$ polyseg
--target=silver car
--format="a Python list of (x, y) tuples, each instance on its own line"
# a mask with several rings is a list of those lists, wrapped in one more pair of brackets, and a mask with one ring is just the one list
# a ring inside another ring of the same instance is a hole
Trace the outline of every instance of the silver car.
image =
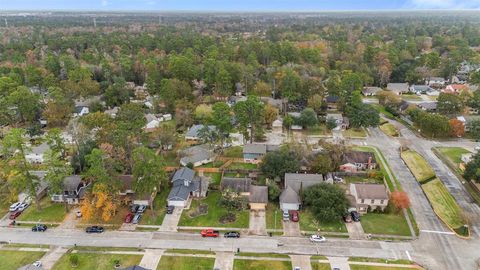
[(136, 213), (132, 221), (133, 224), (138, 224), (138, 223), (140, 220), (142, 215), (141, 213), (137, 213), (137, 215)]

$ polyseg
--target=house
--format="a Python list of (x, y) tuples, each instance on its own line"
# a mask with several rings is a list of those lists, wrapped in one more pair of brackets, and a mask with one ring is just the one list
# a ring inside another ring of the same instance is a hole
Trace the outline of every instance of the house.
[[(40, 199), (46, 196), (48, 190), (49, 184), (44, 178), (47, 172), (45, 171), (30, 171), (29, 173), (34, 176), (37, 177), (38, 181), (38, 185), (36, 187), (36, 198)], [(18, 201), (23, 202), (27, 201), (31, 201), (31, 199), (28, 190), (26, 192), (22, 192), (18, 194)]]
[(77, 117), (85, 115), (89, 113), (89, 107), (85, 106), (75, 106), (74, 112), (73, 115), (75, 117)]
[(438, 93), (438, 91), (437, 91), (431, 87), (427, 85), (413, 85), (409, 87), (410, 92), (417, 94), (428, 94), (430, 92), (434, 92)]
[(65, 202), (68, 204), (78, 204), (84, 196), (86, 190), (90, 183), (83, 181), (82, 180), (81, 176), (77, 175), (72, 175), (74, 176), (69, 176), (64, 179), (63, 184), (63, 194), (53, 194), (50, 199), (54, 202), (64, 203)]
[(220, 185), (222, 190), (227, 190), (233, 191), (237, 193), (242, 196), (249, 196), (250, 194), (250, 188), (252, 180), (251, 178), (245, 177), (241, 178), (229, 177), (223, 177)]
[(437, 109), (437, 102), (424, 102), (417, 104), (417, 107), (424, 111), (431, 112), (435, 112)]
[(330, 110), (336, 110), (338, 108), (338, 104), (340, 100), (341, 99), (337, 96), (330, 95), (325, 98), (325, 102), (327, 103), (327, 109)]
[[(295, 121), (296, 123), (301, 116), (301, 113), (299, 112), (289, 112), (288, 115), (290, 116), (294, 119), (294, 123)], [(298, 131), (303, 129), (303, 127), (299, 125), (294, 124), (289, 128), (294, 131)]]
[(364, 87), (362, 91), (362, 94), (365, 96), (376, 96), (379, 92), (384, 91), (379, 87)]
[(119, 107), (113, 107), (112, 109), (106, 110), (105, 109), (104, 113), (112, 117), (113, 118), (115, 118), (118, 113), (119, 109)]
[(408, 83), (388, 83), (386, 89), (388, 91), (390, 91), (398, 95), (401, 95), (409, 92), (409, 88)]
[(467, 85), (461, 84), (451, 84), (447, 86), (442, 90), (442, 93), (457, 94), (455, 95), (459, 94), (464, 91), (468, 91), (469, 89)]
[(134, 189), (134, 184), (136, 180), (132, 175), (121, 175), (117, 177), (118, 181), (120, 185), (119, 190), (119, 194), (122, 199), (122, 201), (131, 202), (132, 204), (150, 206), (153, 202), (156, 196), (156, 192), (149, 194), (145, 193), (141, 194), (136, 193)]
[(283, 131), (283, 121), (282, 119), (279, 119), (275, 120), (272, 124), (272, 132), (275, 133), (282, 133)]
[(431, 87), (441, 88), (442, 87), (446, 84), (446, 80), (444, 78), (440, 77), (430, 77), (426, 79), (426, 85), (427, 85)]
[(229, 136), (231, 146), (243, 146), (244, 144), (244, 138), (243, 134), (239, 133), (230, 133)]
[(205, 127), (208, 128), (209, 131), (215, 131), (216, 129), (216, 127), (212, 125), (204, 126), (206, 125), (193, 125), (187, 132), (185, 135), (185, 140), (191, 140), (195, 141), (200, 140), (200, 138), (201, 130), (205, 128)]
[(301, 205), (301, 201), (299, 196), (297, 192), (292, 189), (292, 187), (288, 186), (282, 191), (282, 192), (279, 198), (280, 204), (280, 208), (284, 211), (295, 210), (299, 210)]
[(410, 102), (403, 100), (402, 100), (398, 106), (398, 108), (399, 112), (403, 113), (404, 112), (412, 105)]
[(376, 160), (374, 154), (370, 152), (355, 151), (351, 151), (344, 154), (343, 158), (342, 163), (339, 167), (340, 171), (354, 173), (359, 171), (370, 170), (374, 170), (377, 166)]
[(279, 110), (279, 113), (281, 113), (285, 111), (285, 107), (286, 101), (285, 99), (276, 99), (269, 97), (260, 97), (261, 101), (267, 104), (271, 105)]
[(30, 163), (35, 164), (42, 164), (44, 161), (44, 156), (45, 154), (49, 149), (48, 143), (44, 142), (43, 143), (37, 146), (32, 147), (29, 152), (25, 155), (26, 160)]
[(245, 96), (246, 91), (245, 90), (243, 86), (240, 82), (236, 82), (238, 83), (235, 83), (235, 96)]
[(208, 189), (208, 181), (202, 178), (195, 175), (195, 171), (186, 167), (182, 167), (175, 172), (171, 180), (172, 188), (168, 196), (167, 201), (168, 206), (185, 207), (187, 204), (189, 198), (194, 197), (205, 197)]
[(227, 101), (227, 105), (229, 105), (231, 107), (235, 105), (237, 103), (241, 101), (246, 101), (247, 99), (248, 98), (244, 96), (240, 96), (234, 95), (236, 96), (230, 96)]
[(147, 124), (144, 126), (144, 130), (147, 132), (151, 132), (152, 131), (160, 126), (160, 122), (164, 121), (153, 114), (146, 114), (145, 116)]
[(284, 180), (284, 184), (285, 184), (284, 188), (291, 187), (295, 192), (300, 193), (301, 188), (302, 190), (311, 186), (321, 183), (333, 183), (333, 181), (331, 182), (327, 182), (323, 176), (324, 175), (318, 174), (296, 173), (285, 173)]
[(259, 186), (251, 185), (250, 188), (250, 194), (248, 199), (249, 201), (249, 205), (251, 210), (257, 210), (264, 211), (266, 208), (268, 201), (268, 187), (266, 186)]
[(348, 128), (349, 124), (349, 120), (347, 117), (343, 117), (342, 114), (338, 113), (327, 113), (326, 117), (327, 121), (335, 121), (336, 125), (336, 128), (334, 129), (344, 129)]
[(388, 204), (389, 199), (389, 195), (386, 187), (382, 184), (371, 184), (359, 183), (350, 184), (349, 190), (351, 195), (354, 196), (356, 204), (357, 211), (362, 214), (366, 214), (368, 210), (372, 210), (379, 209), (384, 211)]
[(270, 152), (278, 150), (280, 148), (276, 145), (258, 144), (245, 144), (243, 150), (243, 154), (244, 162), (249, 163), (260, 163), (263, 158), (267, 152)]
[(164, 121), (171, 121), (172, 119), (172, 115), (170, 114), (163, 114), (163, 116), (162, 116)]
[(467, 154), (462, 154), (461, 157), (461, 161), (465, 164), (466, 164), (472, 161), (473, 159), (473, 153), (465, 153)]
[(198, 145), (184, 149), (180, 154), (184, 156), (180, 159), (180, 163), (182, 166), (186, 166), (190, 163), (193, 164), (194, 168), (208, 163), (213, 162), (213, 161), (215, 157), (214, 152), (210, 149), (208, 145)]

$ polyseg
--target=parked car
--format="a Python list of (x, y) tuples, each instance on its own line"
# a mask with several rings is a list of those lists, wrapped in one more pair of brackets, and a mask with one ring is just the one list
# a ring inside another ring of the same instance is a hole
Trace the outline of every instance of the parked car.
[(140, 206), (138, 205), (132, 205), (131, 207), (131, 211), (132, 213), (136, 213), (138, 210)]
[(75, 214), (77, 218), (81, 218), (82, 216), (82, 214), (80, 210), (77, 210), (75, 213)]
[(131, 223), (133, 218), (133, 214), (132, 213), (128, 213), (126, 216), (124, 221), (126, 222), (124, 223)]
[(166, 214), (173, 214), (175, 207), (171, 205), (172, 206), (168, 206), (166, 212)]
[(47, 230), (47, 226), (43, 224), (38, 224), (32, 227), (32, 232), (45, 232)]
[(324, 242), (326, 241), (325, 237), (318, 235), (313, 235), (310, 237), (310, 241), (313, 242)]
[(12, 204), (9, 209), (10, 212), (14, 212), (17, 211), (21, 204), (20, 202), (15, 202), (17, 203)]
[(294, 222), (298, 222), (299, 220), (299, 215), (298, 211), (294, 210), (293, 210), (291, 211), (290, 212), (290, 220)]
[(142, 214), (137, 212), (133, 218), (132, 223), (134, 224), (138, 224), (138, 223), (140, 220), (142, 216)]
[(339, 183), (343, 183), (344, 181), (344, 179), (340, 177), (336, 176), (333, 177), (334, 182)]
[(146, 205), (139, 205), (138, 210), (137, 208), (137, 213), (144, 213), (147, 207)]
[(358, 222), (360, 221), (360, 216), (358, 212), (357, 211), (353, 211), (350, 213), (353, 220), (353, 221)]
[(234, 231), (230, 232), (226, 232), (224, 235), (225, 238), (240, 238), (240, 233), (236, 232), (232, 232)]
[(298, 266), (296, 266), (295, 265), (294, 270), (300, 270), (302, 269)]
[(290, 220), (290, 216), (288, 212), (284, 211), (282, 217), (283, 217), (283, 221), (289, 221)]
[(92, 227), (87, 227), (86, 229), (86, 233), (102, 233), (104, 230), (104, 228), (99, 226), (90, 226)]
[(41, 261), (34, 261), (36, 262), (32, 263), (32, 266), (39, 268), (43, 266), (42, 265)]
[(218, 237), (219, 235), (219, 231), (211, 229), (205, 229), (201, 231), (201, 236), (204, 237)]
[(349, 214), (347, 214), (343, 216), (343, 219), (345, 223), (351, 223), (352, 221), (352, 216)]
[(22, 212), (21, 211), (18, 211), (11, 213), (9, 217), (10, 220), (13, 220), (17, 218)]
[(21, 211), (22, 212), (26, 209), (28, 208), (29, 204), (25, 202), (21, 203), (17, 210), (17, 211)]

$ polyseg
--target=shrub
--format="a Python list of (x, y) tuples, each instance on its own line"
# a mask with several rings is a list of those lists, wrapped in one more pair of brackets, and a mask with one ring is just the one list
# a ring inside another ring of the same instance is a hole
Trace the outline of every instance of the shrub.
[(74, 267), (78, 266), (79, 260), (78, 255), (76, 254), (70, 254), (69, 256), (69, 260), (72, 267)]

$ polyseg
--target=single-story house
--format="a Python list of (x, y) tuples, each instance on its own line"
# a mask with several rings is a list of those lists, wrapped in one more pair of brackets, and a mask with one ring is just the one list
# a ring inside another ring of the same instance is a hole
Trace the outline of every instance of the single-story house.
[(398, 95), (401, 95), (409, 92), (409, 87), (408, 83), (388, 83), (386, 89), (387, 90), (393, 92)]
[(150, 132), (159, 127), (161, 121), (162, 123), (163, 119), (159, 119), (156, 115), (152, 114), (146, 114), (145, 116), (147, 125), (146, 123), (145, 127), (144, 125), (144, 129), (146, 132)]
[(377, 166), (376, 160), (374, 154), (370, 152), (356, 151), (351, 151), (344, 154), (342, 162), (339, 169), (344, 172), (350, 172), (354, 173), (359, 171), (370, 170), (374, 170)]
[(189, 198), (192, 197), (205, 197), (208, 189), (208, 182), (207, 180), (195, 175), (195, 171), (191, 169), (186, 167), (182, 167), (175, 172), (171, 180), (172, 185), (173, 185), (167, 199), (167, 203), (169, 206), (184, 207), (186, 206)]
[(63, 184), (63, 194), (53, 194), (50, 199), (54, 202), (64, 203), (65, 202), (69, 204), (78, 204), (85, 194), (85, 192), (90, 183), (86, 182), (82, 180), (81, 176), (77, 175), (72, 175), (74, 176), (69, 176), (64, 179)]
[(438, 91), (437, 91), (431, 87), (427, 85), (414, 85), (410, 86), (410, 92), (417, 94), (428, 94), (430, 92), (437, 92), (438, 94)]
[(330, 95), (325, 98), (325, 102), (327, 103), (327, 109), (332, 110), (336, 110), (338, 108), (338, 104), (340, 100), (340, 98), (338, 96)]
[[(38, 184), (36, 188), (36, 197), (39, 199), (43, 198), (47, 193), (49, 186), (49, 184), (44, 178), (47, 172), (45, 171), (30, 171), (30, 174), (38, 178)], [(18, 201), (22, 202), (31, 200), (30, 195), (28, 195), (28, 192), (21, 192), (18, 196)]]
[(185, 139), (188, 140), (193, 140), (195, 141), (200, 139), (200, 131), (206, 127), (211, 131), (217, 130), (216, 129), (216, 127), (212, 125), (204, 126), (206, 125), (193, 125), (187, 132), (185, 135)]
[(25, 156), (26, 160), (30, 163), (37, 164), (42, 164), (44, 161), (44, 156), (45, 154), (49, 149), (48, 143), (44, 142), (43, 143), (37, 146), (32, 147), (30, 152), (28, 152)]
[(180, 163), (182, 166), (186, 166), (190, 163), (192, 163), (194, 167), (197, 167), (214, 161), (215, 155), (208, 145), (197, 145), (184, 149), (180, 154), (184, 156), (180, 159)]
[(284, 180), (284, 188), (291, 187), (295, 192), (300, 193), (300, 188), (305, 189), (311, 186), (321, 183), (333, 183), (333, 181), (327, 181), (324, 177), (323, 175), (319, 174), (297, 173), (285, 173)]
[(258, 186), (252, 185), (250, 186), (249, 205), (251, 210), (265, 210), (268, 202), (268, 187), (266, 186)]
[(437, 102), (423, 102), (418, 104), (417, 103), (417, 107), (424, 111), (433, 112), (437, 110)]
[(134, 184), (136, 180), (134, 179), (133, 175), (121, 175), (116, 177), (119, 181), (120, 185), (119, 194), (124, 200), (132, 203), (137, 205), (141, 205), (150, 206), (153, 202), (156, 196), (155, 192), (151, 194), (139, 194), (134, 191)]
[(243, 157), (245, 162), (250, 163), (260, 163), (263, 158), (267, 152), (270, 152), (275, 151), (279, 149), (279, 146), (275, 145), (259, 144), (245, 144), (243, 150)]
[(355, 197), (357, 211), (362, 214), (367, 213), (368, 209), (374, 210), (378, 208), (383, 211), (387, 207), (389, 199), (389, 195), (386, 187), (382, 184), (371, 184), (359, 183), (350, 184), (349, 190), (351, 195)]
[(223, 177), (220, 185), (222, 190), (227, 190), (233, 191), (237, 193), (242, 196), (249, 196), (250, 194), (250, 190), (252, 179), (247, 177), (240, 178), (232, 177)]
[(283, 120), (281, 119), (276, 119), (272, 124), (272, 132), (275, 133), (282, 133), (283, 131)]
[(430, 78), (426, 78), (426, 85), (433, 87), (443, 87), (446, 83), (446, 82), (445, 78), (439, 77), (428, 77)]
[(451, 85), (447, 85), (442, 91), (443, 93), (458, 94), (459, 94), (464, 91), (468, 91), (469, 89), (467, 85), (461, 84), (449, 84)]
[(364, 87), (362, 91), (362, 94), (365, 96), (376, 96), (379, 92), (384, 91), (379, 87)]
[(332, 120), (334, 120), (336, 124), (336, 129), (347, 129), (349, 126), (349, 120), (347, 117), (343, 117), (342, 114), (338, 113), (327, 113), (326, 117), (327, 121)]
[(89, 107), (85, 106), (76, 106), (74, 110), (73, 116), (76, 117), (85, 115), (89, 113)]
[(287, 186), (282, 192), (279, 198), (280, 204), (280, 208), (284, 211), (295, 210), (299, 210), (301, 205), (301, 201), (298, 193), (289, 186)]

